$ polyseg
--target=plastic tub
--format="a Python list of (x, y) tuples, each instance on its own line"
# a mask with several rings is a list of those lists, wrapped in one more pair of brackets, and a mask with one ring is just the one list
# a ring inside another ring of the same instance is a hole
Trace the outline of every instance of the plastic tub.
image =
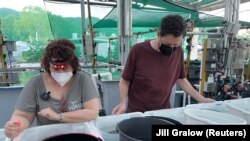
[(69, 133), (67, 134), (63, 134), (50, 137), (47, 138), (42, 141), (85, 141), (83, 140), (90, 141), (100, 141), (102, 140), (94, 136), (89, 134), (77, 133)]
[(117, 115), (113, 115), (100, 117), (96, 119), (95, 124), (97, 128), (98, 128), (100, 133), (105, 141), (119, 141), (119, 134), (116, 129), (117, 123), (118, 123), (123, 120), (128, 119), (135, 117), (142, 117), (144, 116), (143, 113), (139, 112), (133, 112), (135, 113), (130, 113)]
[(173, 123), (168, 121), (156, 118), (150, 117), (137, 117), (128, 119), (122, 121), (117, 124), (117, 131), (118, 129), (120, 136), (120, 140), (118, 141), (151, 141), (152, 139), (152, 125), (174, 125)]
[(209, 110), (220, 112), (226, 112), (227, 105), (228, 101), (215, 101), (217, 102), (208, 103), (204, 103), (192, 104), (185, 106), (188, 108), (195, 108)]
[(202, 109), (190, 108), (186, 108), (185, 110), (184, 108), (185, 120), (185, 124), (207, 124), (224, 125), (243, 125), (247, 124), (246, 120), (243, 119), (233, 115), (225, 113), (222, 113), (214, 111), (206, 110)]
[(228, 104), (227, 102), (228, 109), (228, 113), (239, 117), (245, 119), (247, 122), (247, 124), (250, 124), (250, 98), (246, 98), (244, 99), (243, 99), (231, 101)]
[(153, 116), (164, 117), (173, 119), (181, 123), (184, 123), (185, 117), (184, 118), (183, 108), (175, 108), (171, 109), (165, 109), (150, 111), (145, 112), (144, 115), (147, 116)]

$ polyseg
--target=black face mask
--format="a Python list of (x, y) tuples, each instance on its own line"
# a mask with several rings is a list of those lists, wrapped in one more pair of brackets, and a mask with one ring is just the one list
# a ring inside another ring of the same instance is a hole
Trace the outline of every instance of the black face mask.
[(161, 44), (161, 46), (159, 48), (161, 52), (162, 53), (166, 55), (169, 55), (175, 51), (177, 47), (170, 47), (169, 45)]

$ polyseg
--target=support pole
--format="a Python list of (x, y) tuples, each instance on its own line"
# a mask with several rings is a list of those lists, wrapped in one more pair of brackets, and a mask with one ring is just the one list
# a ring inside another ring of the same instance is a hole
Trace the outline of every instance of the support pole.
[(204, 84), (206, 80), (206, 56), (207, 52), (206, 54), (207, 48), (207, 40), (208, 39), (204, 40), (203, 44), (203, 48), (202, 59), (200, 73), (201, 71), (200, 76), (200, 85), (199, 92), (202, 96), (203, 95), (204, 85)]
[(91, 58), (92, 64), (94, 67), (96, 63), (95, 56), (95, 48), (94, 37), (94, 33), (92, 24), (91, 15), (90, 3), (89, 0), (87, 0), (88, 6), (88, 14), (89, 24), (88, 28), (89, 26), (89, 31), (92, 42), (92, 57)]
[[(3, 56), (5, 56), (3, 47), (4, 43), (3, 36), (1, 28), (1, 20), (0, 22), (0, 58), (1, 64), (0, 65), (3, 70), (6, 70), (7, 68), (5, 60), (5, 57)], [(4, 73), (2, 73), (2, 77), (3, 85), (5, 85), (6, 84), (7, 86), (7, 72)]]
[(82, 47), (83, 61), (84, 64), (87, 64), (87, 60), (86, 45), (86, 30), (85, 15), (85, 4), (84, 0), (81, 0), (81, 13), (82, 27)]
[(132, 18), (132, 0), (119, 0), (117, 1), (118, 9), (118, 27), (119, 35), (118, 46), (119, 48), (118, 53), (118, 59), (120, 63), (121, 61), (121, 65), (125, 65), (129, 51), (129, 37), (131, 36)]

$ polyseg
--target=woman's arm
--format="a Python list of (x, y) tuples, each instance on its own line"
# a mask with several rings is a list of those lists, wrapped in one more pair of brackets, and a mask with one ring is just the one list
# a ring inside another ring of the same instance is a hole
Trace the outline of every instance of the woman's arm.
[(84, 109), (82, 109), (74, 111), (59, 113), (57, 113), (50, 108), (46, 108), (41, 110), (38, 114), (42, 116), (51, 120), (63, 122), (72, 123), (77, 122), (81, 122), (93, 120), (97, 118), (99, 113), (100, 108), (100, 102), (99, 98), (94, 98), (90, 100), (85, 102), (83, 105)]
[(26, 112), (18, 110), (15, 110), (12, 115), (11, 119), (7, 122), (6, 123), (4, 127), (5, 135), (10, 138), (13, 138), (19, 135), (20, 133), (31, 125), (34, 119), (35, 115), (34, 113), (30, 112)]
[(100, 105), (100, 101), (99, 98), (96, 98), (92, 99), (88, 101), (83, 104), (84, 109), (69, 112), (61, 113), (62, 114), (63, 122), (81, 122), (93, 120), (97, 118), (99, 113), (100, 107), (99, 109)]

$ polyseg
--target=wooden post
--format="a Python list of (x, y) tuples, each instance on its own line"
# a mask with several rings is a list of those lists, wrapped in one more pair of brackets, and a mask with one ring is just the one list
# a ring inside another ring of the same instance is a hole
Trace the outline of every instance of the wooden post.
[(206, 80), (206, 58), (207, 44), (207, 39), (205, 39), (203, 43), (203, 50), (202, 57), (201, 68), (200, 73), (201, 71), (200, 76), (200, 87), (199, 91), (201, 95), (203, 95), (204, 85), (204, 84)]

